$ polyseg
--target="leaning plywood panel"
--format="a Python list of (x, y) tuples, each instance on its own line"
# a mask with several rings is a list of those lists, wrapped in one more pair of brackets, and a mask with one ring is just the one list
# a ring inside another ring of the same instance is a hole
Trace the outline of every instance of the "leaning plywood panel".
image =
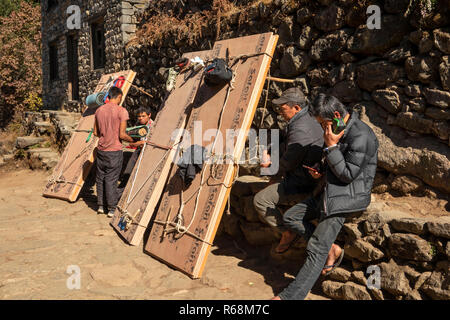
[[(77, 128), (72, 134), (70, 139), (57, 165), (54, 169), (53, 173), (46, 186), (43, 195), (49, 197), (67, 200), (72, 202), (76, 200), (93, 164), (95, 152), (98, 142), (98, 138), (94, 136), (92, 132), (95, 120), (95, 114), (96, 108), (88, 107), (82, 115)], [(121, 102), (121, 106), (133, 82), (136, 73), (130, 70), (128, 70), (102, 76), (94, 92), (95, 93), (108, 92), (109, 88), (115, 85), (121, 88), (124, 94)]]
[[(175, 86), (166, 100), (151, 127), (147, 136), (147, 144), (143, 147), (123, 194), (119, 201), (117, 209), (111, 222), (111, 226), (131, 245), (138, 245), (142, 238), (163, 190), (184, 128), (188, 117), (201, 79), (201, 65), (197, 65), (200, 69), (195, 68), (195, 64), (190, 64), (191, 67), (177, 76)], [(203, 51), (183, 54), (185, 58), (192, 59), (198, 57), (203, 60), (207, 59), (210, 51)]]
[[(225, 206), (235, 174), (237, 160), (241, 156), (245, 143), (261, 93), (278, 37), (270, 33), (256, 35), (216, 42), (213, 49), (213, 57), (227, 58), (235, 76), (230, 84), (218, 88), (208, 86), (202, 80), (187, 127), (194, 142), (190, 145), (201, 145), (211, 161), (204, 162), (201, 169), (195, 176), (190, 185), (186, 186), (181, 178), (178, 166), (173, 166), (157, 212), (155, 216), (145, 248), (146, 252), (196, 279), (201, 276)], [(234, 147), (224, 150), (224, 139), (231, 128), (236, 133)]]

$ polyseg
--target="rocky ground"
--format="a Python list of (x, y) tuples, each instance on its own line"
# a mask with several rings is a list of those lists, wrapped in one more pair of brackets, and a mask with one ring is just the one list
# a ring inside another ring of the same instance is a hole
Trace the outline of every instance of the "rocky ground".
[[(14, 167), (2, 168), (0, 175), (0, 214), (2, 222), (0, 229), (2, 244), (0, 251), (0, 299), (222, 299), (269, 299), (292, 280), (299, 266), (271, 260), (268, 253), (270, 247), (253, 247), (244, 241), (237, 241), (226, 235), (216, 238), (202, 278), (194, 280), (143, 253), (143, 244), (133, 248), (123, 242), (109, 225), (109, 218), (95, 214), (93, 198), (85, 197), (72, 204), (60, 200), (44, 198), (40, 195), (49, 173), (42, 171), (33, 171)], [(80, 289), (69, 290), (66, 283), (71, 275), (66, 272), (71, 264), (80, 267), (81, 281)], [(322, 296), (319, 283), (307, 299), (328, 299)]]

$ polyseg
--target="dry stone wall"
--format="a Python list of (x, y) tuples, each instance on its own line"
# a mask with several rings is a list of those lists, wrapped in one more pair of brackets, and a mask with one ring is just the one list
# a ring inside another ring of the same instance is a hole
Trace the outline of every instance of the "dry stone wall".
[[(406, 299), (419, 300), (433, 299), (446, 300), (450, 299), (450, 217), (416, 217), (403, 212), (394, 210), (381, 201), (373, 201), (364, 213), (349, 214), (336, 242), (345, 250), (344, 259), (340, 267), (336, 268), (321, 284), (324, 293), (334, 299), (367, 300)], [(261, 246), (266, 250), (271, 250), (271, 258), (278, 260), (289, 260), (301, 266), (305, 258), (306, 241), (301, 240), (285, 253), (276, 255), (273, 249), (280, 239), (280, 232), (262, 223), (253, 206), (253, 196), (268, 184), (265, 179), (252, 176), (241, 176), (231, 190), (231, 214), (224, 214), (218, 232), (237, 238), (243, 238), (253, 246)]]
[[(265, 2), (228, 14), (222, 14), (218, 39), (242, 36), (262, 32), (272, 31), (280, 36), (270, 71), (272, 76), (294, 79), (295, 84), (270, 83), (269, 99), (277, 96), (285, 89), (293, 85), (300, 86), (311, 101), (320, 92), (332, 93), (349, 106), (358, 110), (365, 109), (366, 119), (379, 129), (376, 133), (380, 141), (389, 141), (380, 148), (379, 171), (375, 186), (375, 192), (391, 191), (401, 194), (415, 193), (425, 195), (434, 194), (436, 190), (449, 194), (450, 96), (449, 85), (450, 1), (438, 1), (435, 10), (424, 16), (420, 16), (420, 8), (416, 5), (408, 16), (404, 17), (410, 1), (371, 1), (370, 4), (378, 4), (381, 10), (381, 30), (371, 30), (366, 27), (368, 1), (279, 1)], [(124, 69), (131, 68), (137, 72), (136, 83), (155, 97), (150, 98), (133, 89), (126, 100), (127, 107), (131, 110), (140, 106), (151, 106), (154, 116), (165, 96), (165, 84), (168, 69), (177, 58), (185, 52), (209, 49), (217, 38), (217, 21), (213, 20), (202, 28), (201, 34), (186, 34), (172, 29), (162, 41), (145, 38), (145, 34), (140, 35), (140, 43), (128, 46), (119, 66)], [(188, 21), (189, 13), (209, 8), (195, 0), (183, 6), (176, 1), (162, 1), (151, 4), (140, 18), (141, 24), (157, 17), (159, 9)], [(267, 110), (263, 110), (265, 90), (255, 115), (254, 127), (271, 128), (283, 128), (285, 123), (272, 109), (269, 102)], [(242, 174), (258, 174), (257, 166), (242, 166)]]

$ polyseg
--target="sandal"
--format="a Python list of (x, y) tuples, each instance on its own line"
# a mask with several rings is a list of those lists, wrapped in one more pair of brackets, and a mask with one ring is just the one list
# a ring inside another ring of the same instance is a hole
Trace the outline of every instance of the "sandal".
[(344, 255), (344, 249), (342, 249), (341, 253), (338, 259), (334, 264), (330, 265), (326, 265), (322, 268), (325, 269), (331, 268), (332, 269), (328, 271), (323, 275), (325, 276), (329, 275), (334, 269), (340, 265), (343, 259)]
[(275, 249), (275, 253), (280, 254), (284, 253), (290, 249), (294, 243), (298, 241), (300, 239), (300, 235), (296, 234), (294, 238), (289, 242), (285, 244), (282, 245), (283, 250), (276, 250), (279, 246), (280, 248), (280, 243)]

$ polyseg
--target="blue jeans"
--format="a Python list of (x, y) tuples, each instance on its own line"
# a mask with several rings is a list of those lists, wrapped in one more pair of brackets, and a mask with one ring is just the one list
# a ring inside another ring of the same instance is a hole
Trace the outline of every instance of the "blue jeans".
[[(278, 295), (283, 300), (303, 300), (307, 295), (321, 274), (326, 262), (330, 249), (342, 227), (345, 221), (345, 215), (333, 215), (325, 217), (321, 213), (319, 207), (320, 196), (314, 198), (310, 198), (293, 206), (293, 207), (286, 211), (283, 217), (284, 225), (296, 233), (301, 235), (308, 242), (306, 250), (307, 257), (305, 262), (292, 283)], [(314, 219), (320, 219), (316, 228), (310, 221)]]

